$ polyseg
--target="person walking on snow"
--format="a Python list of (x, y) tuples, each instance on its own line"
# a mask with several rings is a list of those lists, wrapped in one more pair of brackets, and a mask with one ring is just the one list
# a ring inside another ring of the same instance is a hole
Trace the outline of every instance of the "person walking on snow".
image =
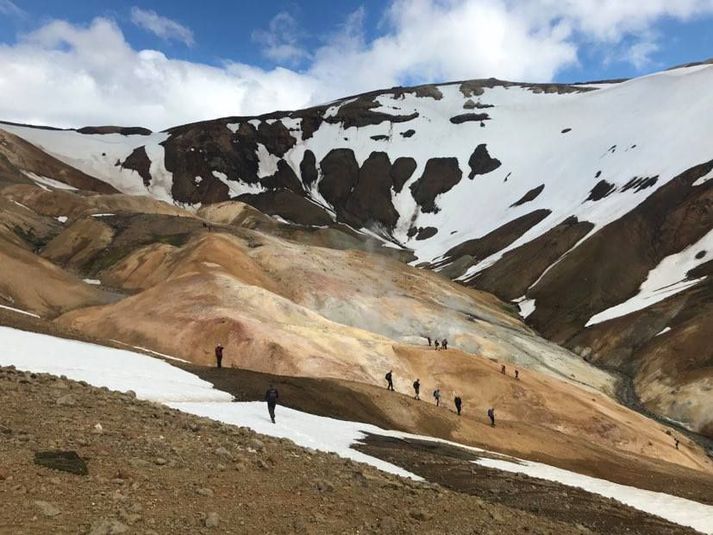
[(415, 382), (414, 381), (413, 386), (415, 393), (415, 398), (416, 400), (420, 400), (419, 394), (420, 390), (420, 380), (417, 378)]
[(447, 339), (444, 338), (442, 341), (442, 346), (443, 350), (447, 350), (448, 343)]
[(433, 393), (433, 397), (435, 398), (437, 408), (439, 406), (440, 398), (440, 389), (436, 389)]
[(487, 412), (487, 415), (490, 421), (490, 424), (493, 428), (495, 425), (495, 415), (494, 408), (489, 408)]
[(462, 401), (461, 397), (456, 395), (454, 399), (456, 410), (459, 417), (461, 414), (462, 405)]
[(387, 382), (387, 390), (394, 391), (393, 381), (392, 374), (392, 370), (390, 370), (385, 376), (385, 378)]
[(215, 353), (216, 361), (217, 368), (222, 368), (223, 350), (224, 350), (223, 346), (219, 343), (216, 347), (215, 349)]
[(274, 425), (275, 422), (275, 410), (277, 402), (279, 395), (278, 391), (273, 385), (269, 385), (269, 387), (265, 394), (265, 401), (267, 402), (269, 415), (271, 420)]

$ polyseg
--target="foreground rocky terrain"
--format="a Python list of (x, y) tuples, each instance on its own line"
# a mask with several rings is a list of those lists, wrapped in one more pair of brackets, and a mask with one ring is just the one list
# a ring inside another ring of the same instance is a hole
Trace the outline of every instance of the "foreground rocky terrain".
[[(555, 520), (546, 512), (568, 492), (551, 483), (548, 490), (539, 488), (545, 513), (536, 515), (505, 504), (509, 499), (494, 492), (485, 497), (448, 490), (438, 484), (412, 482), (335, 456), (299, 448), (288, 441), (261, 436), (249, 430), (190, 416), (157, 404), (137, 400), (132, 394), (121, 394), (52, 376), (26, 373), (0, 367), (1, 439), (0, 444), (0, 532), (11, 534), (77, 533), (104, 534), (135, 533), (336, 533), (414, 533), (624, 533), (693, 533), (592, 494), (569, 514), (561, 506)], [(86, 464), (87, 475), (69, 473), (33, 463), (35, 453), (56, 450), (75, 451)], [(514, 477), (506, 484), (510, 489), (528, 488), (539, 483)]]

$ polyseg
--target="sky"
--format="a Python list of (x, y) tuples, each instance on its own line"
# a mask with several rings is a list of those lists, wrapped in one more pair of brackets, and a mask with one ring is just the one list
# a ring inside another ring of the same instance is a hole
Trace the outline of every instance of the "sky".
[(305, 107), (365, 91), (402, 85), (492, 77), (527, 82), (568, 82), (634, 77), (677, 65), (713, 57), (713, 0), (273, 0), (269, 2), (230, 0), (142, 0), (132, 1), (0, 0), (0, 120), (65, 127), (108, 124), (145, 126), (157, 130), (188, 122), (227, 116), (257, 114)]

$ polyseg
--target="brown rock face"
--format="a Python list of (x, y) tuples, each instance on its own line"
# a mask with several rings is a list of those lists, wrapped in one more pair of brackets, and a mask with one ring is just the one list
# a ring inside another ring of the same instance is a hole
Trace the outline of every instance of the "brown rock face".
[(392, 184), (394, 189), (397, 193), (401, 191), (404, 185), (411, 177), (417, 166), (416, 161), (410, 157), (398, 157), (393, 163), (390, 173)]
[(635, 295), (648, 274), (664, 257), (682, 250), (689, 244), (698, 241), (713, 225), (713, 182), (692, 188), (691, 184), (713, 168), (713, 161), (689, 169), (659, 189), (632, 211), (593, 235), (549, 270), (539, 283), (528, 292), (528, 296), (537, 299), (537, 309), (528, 319), (548, 337), (564, 342), (583, 329), (586, 322), (594, 315)]
[(309, 149), (305, 151), (301, 164), (300, 162), (300, 173), (304, 184), (308, 187), (318, 179), (318, 174), (316, 166), (316, 159), (314, 153)]
[(529, 213), (513, 220), (483, 236), (478, 238), (465, 241), (449, 250), (445, 255), (448, 261), (453, 261), (463, 256), (470, 256), (479, 261), (503, 249), (512, 243), (528, 230), (548, 216), (551, 210), (540, 209)]
[(471, 282), (478, 287), (496, 294), (507, 300), (515, 299), (525, 294), (529, 288), (545, 270), (579, 241), (593, 228), (593, 224), (572, 217), (537, 238), (523, 245), (504, 254), (501, 260), (492, 266), (479, 273)]
[(437, 196), (448, 191), (460, 181), (462, 177), (462, 172), (459, 167), (457, 158), (448, 157), (446, 158), (432, 158), (427, 161), (423, 174), (411, 187), (413, 197), (424, 212), (430, 212), (434, 213), (438, 211), (435, 201)]
[(351, 149), (332, 149), (324, 158), (320, 163), (320, 167), (323, 177), (319, 184), (319, 192), (330, 204), (336, 208), (344, 206), (348, 198), (349, 194), (356, 185), (359, 178), (359, 167), (353, 152)]
[(353, 218), (355, 223), (368, 226), (374, 222), (382, 224), (390, 229), (394, 228), (400, 216), (392, 204), (391, 195), (392, 178), (391, 173), (391, 163), (387, 154), (383, 152), (372, 152), (359, 170), (358, 181), (350, 195), (344, 210)]
[(246, 194), (239, 197), (240, 201), (247, 203), (266, 214), (273, 215), (278, 215), (285, 219), (303, 225), (324, 226), (333, 224), (333, 219), (323, 208), (290, 190), (266, 191), (258, 194)]

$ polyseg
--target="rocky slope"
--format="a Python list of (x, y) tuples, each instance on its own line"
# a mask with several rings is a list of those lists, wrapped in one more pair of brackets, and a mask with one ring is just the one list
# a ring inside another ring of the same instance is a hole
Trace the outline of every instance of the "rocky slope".
[[(249, 430), (200, 419), (124, 394), (114, 393), (56, 377), (0, 368), (0, 401), (4, 409), (0, 419), (0, 495), (4, 504), (0, 511), (0, 534), (82, 533), (96, 535), (131, 533), (292, 533), (358, 532), (363, 533), (410, 533), (417, 530), (470, 534), (475, 528), (483, 532), (592, 533), (575, 520), (552, 520), (429, 484), (402, 479), (329, 454), (299, 448), (288, 441), (257, 435)], [(691, 532), (609, 501), (592, 497), (591, 514), (606, 517), (597, 511), (597, 503), (607, 504), (610, 516), (624, 515), (632, 525), (640, 522), (663, 529), (666, 534)], [(58, 470), (32, 462), (37, 452), (75, 451), (86, 464), (87, 473), (83, 475)]]
[[(45, 176), (84, 189), (110, 188), (127, 193), (144, 194), (182, 205), (199, 206), (237, 198), (272, 216), (306, 226), (299, 231), (332, 244), (354, 244), (352, 227), (379, 238), (414, 262), (517, 303), (527, 322), (549, 338), (604, 366), (616, 368), (632, 377), (639, 397), (652, 409), (711, 436), (713, 384), (710, 344), (706, 344), (712, 223), (713, 154), (707, 141), (713, 134), (712, 65), (700, 63), (624, 82), (572, 85), (542, 85), (483, 80), (377, 91), (304, 110), (253, 117), (233, 117), (181, 126), (159, 133), (111, 128), (66, 131), (3, 124), (5, 152), (42, 150), (51, 155), (52, 165), (37, 165), (32, 158), (6, 160), (4, 182), (47, 182)], [(57, 171), (58, 165), (72, 166), (74, 175)]]

